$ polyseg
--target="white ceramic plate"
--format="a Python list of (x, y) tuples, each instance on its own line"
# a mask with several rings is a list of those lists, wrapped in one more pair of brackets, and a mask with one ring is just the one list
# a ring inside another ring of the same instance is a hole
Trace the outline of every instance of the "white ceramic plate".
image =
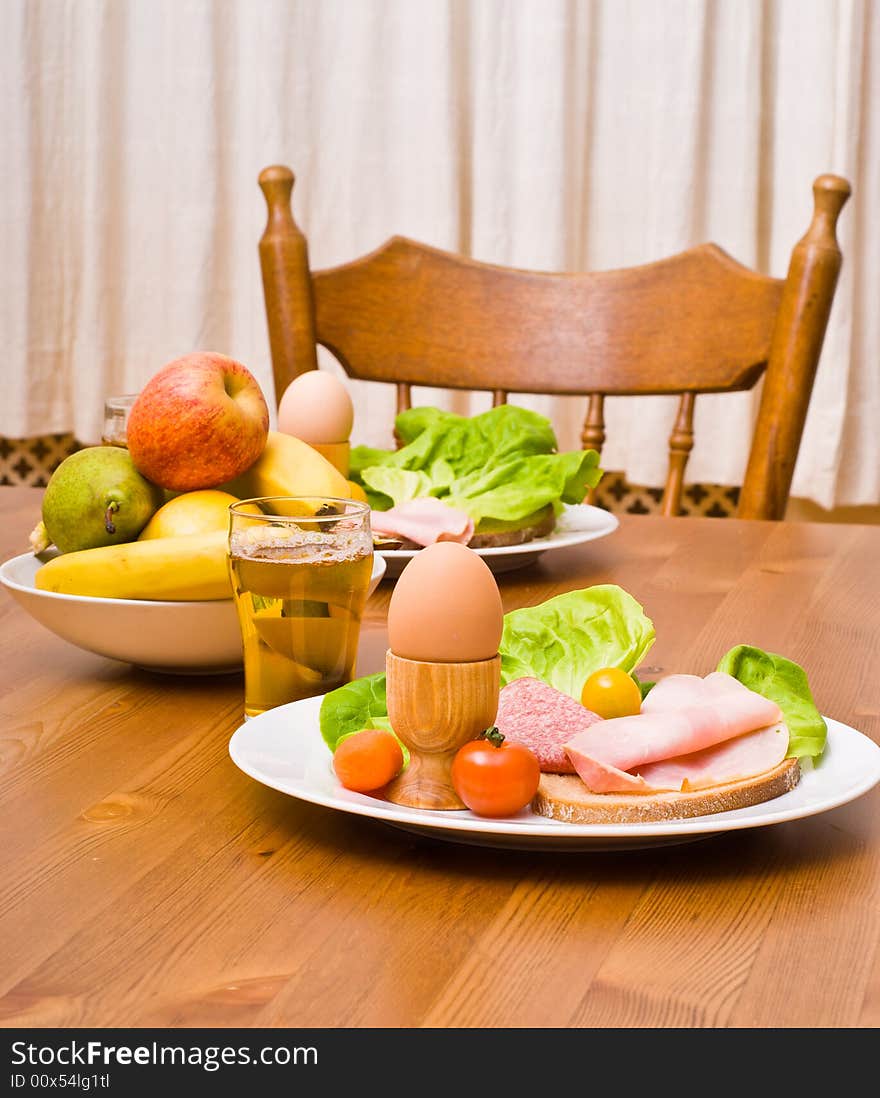
[(299, 799), (349, 813), (371, 817), (406, 830), (460, 843), (520, 849), (589, 850), (629, 849), (693, 841), (719, 832), (764, 826), (802, 818), (840, 806), (869, 791), (880, 779), (880, 749), (868, 736), (828, 718), (828, 744), (819, 766), (805, 770), (795, 790), (757, 806), (685, 820), (642, 824), (596, 825), (569, 824), (536, 815), (527, 810), (507, 819), (479, 818), (467, 810), (451, 812), (408, 808), (345, 790), (338, 782), (331, 766), (331, 755), (320, 734), (318, 716), (322, 700), (320, 696), (273, 709), (241, 725), (232, 736), (229, 748), (232, 759), (241, 770), (261, 783)]
[[(87, 651), (155, 671), (180, 674), (217, 674), (240, 670), (242, 663), (241, 637), (233, 600), (193, 601), (134, 600), (66, 595), (37, 590), (33, 579), (42, 562), (27, 552), (0, 565), (0, 581), (25, 610), (43, 626), (63, 639)], [(385, 561), (376, 553), (373, 560), (370, 593), (375, 590), (385, 571)]]
[[(475, 550), (486, 562), (494, 573), (501, 573), (523, 567), (532, 563), (544, 552), (576, 545), (607, 536), (618, 528), (619, 522), (615, 515), (601, 508), (585, 504), (565, 505), (552, 534), (520, 545), (479, 549)], [(387, 562), (386, 578), (396, 578), (406, 564), (419, 550), (378, 550)]]

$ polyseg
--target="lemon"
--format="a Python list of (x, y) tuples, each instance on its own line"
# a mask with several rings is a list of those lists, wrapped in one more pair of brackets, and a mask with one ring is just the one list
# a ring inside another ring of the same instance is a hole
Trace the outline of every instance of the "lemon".
[(229, 516), (228, 509), (230, 505), (239, 502), (238, 497), (226, 492), (214, 489), (205, 489), (182, 493), (173, 497), (157, 510), (140, 534), (138, 540), (144, 540), (206, 533), (228, 529)]

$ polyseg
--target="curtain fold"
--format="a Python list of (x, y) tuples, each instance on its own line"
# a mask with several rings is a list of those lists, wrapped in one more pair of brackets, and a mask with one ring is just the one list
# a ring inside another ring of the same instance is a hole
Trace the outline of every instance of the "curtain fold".
[[(838, 226), (844, 260), (792, 490), (823, 505), (880, 503), (880, 370), (880, 215), (874, 197), (880, 190), (880, 4), (862, 0), (324, 0), (5, 0), (1, 61), (0, 325), (5, 335), (0, 433), (14, 437), (73, 429), (85, 442), (98, 439), (104, 396), (135, 391), (165, 362), (192, 349), (217, 349), (245, 361), (271, 395), (271, 372), (257, 252), (266, 214), (255, 177), (267, 163), (287, 163), (297, 175), (293, 201), (315, 268), (348, 261), (398, 233), (487, 261), (546, 270), (602, 269), (647, 262), (711, 239), (742, 262), (780, 278), (811, 217), (813, 177), (830, 170), (850, 178), (854, 192)], [(602, 463), (641, 483), (662, 484), (675, 399), (621, 398), (608, 401), (608, 441)], [(737, 484), (743, 476), (757, 393), (699, 397), (689, 479)], [(354, 383), (356, 441), (388, 445), (394, 404), (390, 388)], [(580, 399), (513, 398), (553, 417), (563, 447), (577, 447), (586, 403)], [(489, 397), (417, 389), (416, 399), (470, 413), (489, 406)]]

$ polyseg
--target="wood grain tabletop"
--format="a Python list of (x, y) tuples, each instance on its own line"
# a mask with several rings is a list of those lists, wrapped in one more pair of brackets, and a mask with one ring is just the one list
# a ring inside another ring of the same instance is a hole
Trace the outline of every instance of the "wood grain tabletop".
[[(2, 590), (0, 604), (0, 1021), (4, 1027), (872, 1027), (880, 1024), (880, 787), (847, 805), (803, 820), (713, 836), (690, 844), (611, 852), (508, 851), (453, 844), (298, 801), (254, 782), (231, 763), (227, 745), (243, 714), (241, 676), (181, 677), (144, 672), (79, 650), (41, 628)], [(748, 642), (786, 655), (805, 666), (820, 710), (880, 741), (880, 527), (626, 516), (610, 538), (544, 555), (537, 563), (499, 579), (506, 610), (597, 582), (618, 582), (640, 601), (655, 624), (658, 638), (646, 661), (653, 672), (708, 672), (731, 645)], [(39, 510), (39, 491), (0, 487), (0, 560), (23, 551)], [(392, 583), (385, 582), (370, 602), (358, 671), (379, 670), (385, 646), (384, 619)]]

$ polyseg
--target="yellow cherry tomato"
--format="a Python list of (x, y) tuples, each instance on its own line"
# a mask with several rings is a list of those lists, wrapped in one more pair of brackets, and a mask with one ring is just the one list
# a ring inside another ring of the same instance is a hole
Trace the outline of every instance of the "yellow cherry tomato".
[(639, 713), (641, 708), (641, 692), (632, 677), (620, 668), (604, 668), (595, 672), (588, 678), (583, 687), (581, 701), (586, 708), (605, 719), (634, 715)]

